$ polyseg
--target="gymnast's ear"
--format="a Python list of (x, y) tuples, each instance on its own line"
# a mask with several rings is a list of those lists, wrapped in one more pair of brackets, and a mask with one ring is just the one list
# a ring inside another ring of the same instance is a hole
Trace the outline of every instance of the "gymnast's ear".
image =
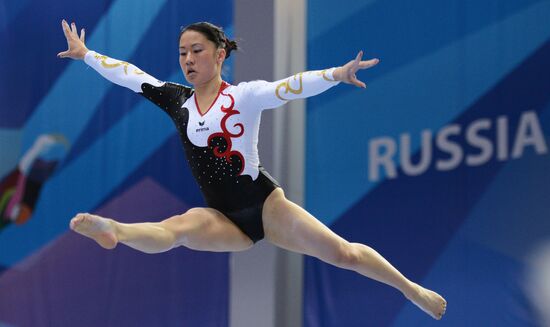
[(218, 48), (217, 50), (217, 54), (216, 61), (218, 64), (222, 64), (224, 61), (226, 57), (226, 50), (223, 48)]

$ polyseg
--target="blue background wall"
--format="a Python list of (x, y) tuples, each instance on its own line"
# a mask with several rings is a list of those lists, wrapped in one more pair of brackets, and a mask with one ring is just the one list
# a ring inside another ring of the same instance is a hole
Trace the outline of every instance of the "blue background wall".
[[(306, 208), (347, 239), (372, 245), (413, 280), (444, 294), (449, 302), (447, 317), (437, 326), (544, 326), (541, 320), (549, 299), (547, 282), (550, 235), (549, 211), (550, 55), (550, 1), (428, 1), (420, 4), (404, 1), (342, 1), (308, 0), (308, 69), (318, 69), (346, 63), (362, 48), (368, 57), (382, 58), (379, 66), (358, 75), (369, 85), (366, 91), (342, 85), (308, 101)], [(0, 1), (0, 211), (7, 209), (4, 200), (13, 195), (20, 159), (42, 135), (62, 135), (70, 147), (59, 144), (42, 153), (31, 173), (37, 198), (30, 219), (21, 225), (3, 221), (0, 230), (0, 324), (19, 326), (92, 326), (157, 325), (226, 326), (228, 313), (228, 257), (224, 254), (201, 253), (180, 249), (150, 257), (122, 246), (109, 252), (67, 230), (69, 220), (76, 212), (94, 212), (129, 222), (160, 219), (202, 204), (199, 191), (190, 176), (172, 123), (158, 109), (131, 92), (110, 84), (80, 62), (58, 59), (54, 55), (66, 47), (59, 23), (63, 17), (86, 28), (89, 48), (131, 62), (160, 79), (183, 82), (177, 63), (176, 41), (180, 25), (207, 19), (232, 32), (233, 5), (230, 1), (204, 1), (193, 3), (171, 0), (137, 2), (125, 0), (83, 3), (79, 2)], [(436, 323), (404, 300), (396, 291), (350, 272), (338, 270), (308, 257), (305, 266), (305, 326), (429, 326)], [(437, 138), (454, 127), (461, 131), (447, 139), (464, 155), (450, 171), (436, 168), (451, 157)], [(374, 146), (382, 143), (396, 146), (390, 162), (396, 174), (372, 162), (388, 148)], [(480, 158), (490, 147), (494, 151), (479, 165), (467, 164), (467, 158)], [(427, 165), (414, 175), (404, 166), (419, 166), (419, 162)], [(431, 136), (423, 147), (420, 135)]]
[[(443, 294), (449, 302), (448, 312), (443, 322), (436, 322), (410, 304), (396, 291), (353, 273), (333, 268), (315, 259), (306, 258), (305, 287), (305, 326), (476, 326), (543, 326), (541, 308), (548, 308), (548, 303), (533, 300), (546, 297), (539, 279), (529, 277), (541, 275), (537, 258), (548, 256), (542, 249), (550, 240), (550, 187), (548, 147), (550, 136), (550, 1), (544, 1), (362, 1), (341, 1), (336, 7), (331, 0), (308, 1), (308, 69), (336, 66), (348, 61), (362, 48), (367, 56), (381, 58), (379, 66), (358, 75), (369, 84), (366, 91), (342, 84), (323, 95), (308, 100), (307, 119), (306, 205), (309, 210), (348, 240), (368, 244), (380, 252), (408, 277)], [(454, 129), (461, 131), (447, 138), (463, 156), (450, 170), (437, 168), (451, 158), (437, 135)], [(381, 142), (396, 146), (390, 162), (396, 169), (395, 174), (373, 163), (373, 157), (384, 155), (391, 148), (375, 146)], [(413, 174), (403, 167), (409, 157), (415, 167), (425, 160), (426, 167)], [(427, 136), (425, 147), (420, 146), (422, 132)]]
[(159, 79), (184, 82), (178, 63), (177, 39), (181, 25), (207, 20), (222, 26), (232, 34), (233, 1), (205, 1), (193, 2), (170, 0), (136, 2), (128, 0), (89, 2), (23, 0), (19, 1), (0, 1), (0, 174), (3, 195), (17, 186), (8, 177), (17, 175), (17, 163), (41, 136), (55, 134), (63, 137), (70, 147), (56, 145), (41, 153), (28, 179), (39, 178), (39, 184), (26, 184), (26, 194), (36, 192), (37, 198), (32, 215), (26, 223), (17, 225), (4, 220), (0, 234), (0, 324), (19, 326), (116, 326), (159, 325), (226, 326), (228, 317), (228, 256), (224, 254), (200, 253), (182, 249), (154, 256), (145, 255), (122, 246), (109, 253), (94, 243), (67, 230), (68, 222), (77, 212), (94, 212), (128, 222), (159, 220), (202, 204), (202, 199), (187, 167), (172, 122), (160, 110), (132, 92), (110, 84), (83, 63), (55, 58), (56, 54), (67, 48), (60, 24), (62, 17), (87, 29), (87, 47), (115, 58), (131, 62)]

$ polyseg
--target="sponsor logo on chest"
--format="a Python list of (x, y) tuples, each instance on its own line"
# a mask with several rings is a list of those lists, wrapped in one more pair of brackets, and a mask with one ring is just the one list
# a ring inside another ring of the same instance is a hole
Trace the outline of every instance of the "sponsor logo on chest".
[(198, 121), (198, 126), (200, 127), (196, 128), (196, 132), (198, 133), (199, 132), (209, 131), (209, 127), (207, 125), (205, 128), (204, 124), (205, 126), (205, 121)]

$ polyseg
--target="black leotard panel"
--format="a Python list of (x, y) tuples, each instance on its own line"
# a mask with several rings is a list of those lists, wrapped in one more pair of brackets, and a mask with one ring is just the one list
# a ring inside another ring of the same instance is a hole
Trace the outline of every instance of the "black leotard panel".
[(186, 157), (195, 179), (198, 183), (208, 206), (219, 210), (238, 226), (252, 241), (256, 242), (264, 237), (262, 218), (262, 211), (265, 200), (274, 189), (280, 185), (260, 166), (258, 178), (254, 181), (250, 175), (241, 175), (244, 163), (240, 155), (236, 154), (229, 157), (219, 156), (229, 150), (228, 142), (224, 136), (214, 134), (210, 135), (208, 145), (203, 147), (194, 145), (188, 137), (189, 109), (183, 105), (193, 94), (193, 89), (174, 83), (166, 83), (159, 87), (144, 83), (142, 87), (142, 95), (157, 105), (171, 117), (179, 133)]

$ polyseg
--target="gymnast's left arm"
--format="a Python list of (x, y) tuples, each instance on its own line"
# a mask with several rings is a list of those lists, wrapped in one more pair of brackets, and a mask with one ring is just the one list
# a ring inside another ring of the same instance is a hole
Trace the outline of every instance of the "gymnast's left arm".
[(362, 51), (360, 51), (354, 60), (352, 60), (342, 66), (318, 71), (311, 71), (300, 73), (295, 75), (275, 82), (257, 81), (242, 83), (245, 88), (246, 97), (252, 104), (260, 109), (276, 108), (291, 100), (307, 98), (321, 93), (336, 85), (340, 82), (357, 86), (362, 88), (366, 87), (365, 83), (357, 79), (356, 72), (361, 69), (366, 69), (374, 66), (380, 61), (377, 59), (373, 59), (362, 61)]

